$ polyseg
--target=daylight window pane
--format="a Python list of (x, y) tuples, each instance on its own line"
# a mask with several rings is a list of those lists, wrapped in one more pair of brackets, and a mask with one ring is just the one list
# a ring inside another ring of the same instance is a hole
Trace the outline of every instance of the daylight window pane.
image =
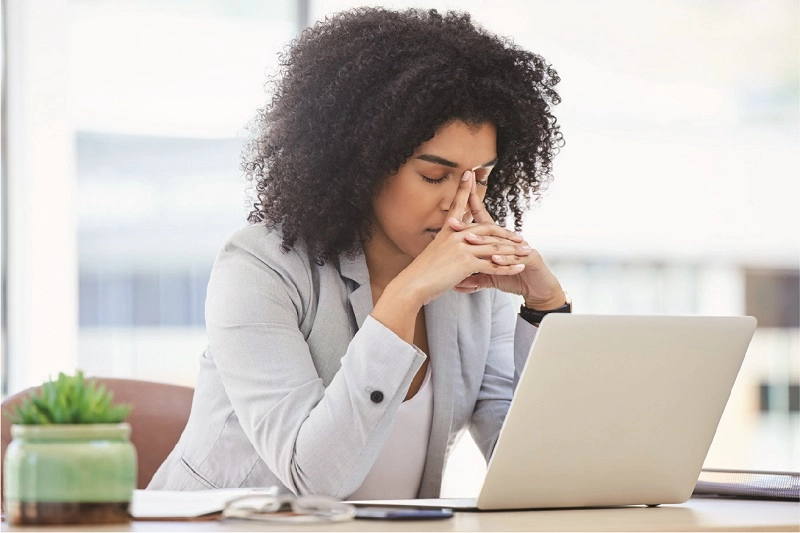
[[(240, 169), (240, 152), (247, 124), (268, 99), (264, 84), (277, 66), (278, 52), (299, 30), (297, 3), (293, 0), (182, 1), (178, 0), (72, 0), (69, 24), (70, 96), (77, 168), (80, 335), (78, 365), (88, 373), (194, 383), (198, 357), (205, 344), (204, 315), (205, 290), (213, 260), (227, 236), (247, 223), (245, 184)], [(163, 361), (181, 372), (173, 379), (163, 375)]]

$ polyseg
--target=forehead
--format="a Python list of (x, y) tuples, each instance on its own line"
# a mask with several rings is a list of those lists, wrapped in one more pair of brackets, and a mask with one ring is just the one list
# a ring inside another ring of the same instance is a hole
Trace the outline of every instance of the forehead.
[(466, 123), (462, 121), (454, 121), (443, 126), (437, 131), (433, 138), (423, 143), (417, 150), (415, 155), (428, 154), (435, 155), (456, 163), (462, 168), (467, 169), (482, 165), (496, 157), (496, 129), (494, 125), (488, 122), (475, 125)]

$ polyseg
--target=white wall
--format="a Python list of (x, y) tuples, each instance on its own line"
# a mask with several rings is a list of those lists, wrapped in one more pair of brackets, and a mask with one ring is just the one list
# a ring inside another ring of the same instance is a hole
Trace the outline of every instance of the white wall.
[(69, 75), (66, 20), (68, 9), (68, 0), (54, 0), (44, 3), (21, 0), (6, 0), (8, 77), (6, 158), (8, 171), (8, 350), (13, 356), (5, 369), (10, 392), (39, 383), (62, 370), (73, 371), (76, 362), (78, 329), (75, 186), (73, 141), (66, 88)]

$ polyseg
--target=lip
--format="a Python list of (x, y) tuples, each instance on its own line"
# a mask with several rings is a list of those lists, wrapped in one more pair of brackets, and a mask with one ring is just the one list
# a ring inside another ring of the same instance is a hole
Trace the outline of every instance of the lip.
[(440, 230), (441, 232), (441, 228), (429, 228), (425, 230), (425, 233), (427, 233), (433, 236), (435, 236)]

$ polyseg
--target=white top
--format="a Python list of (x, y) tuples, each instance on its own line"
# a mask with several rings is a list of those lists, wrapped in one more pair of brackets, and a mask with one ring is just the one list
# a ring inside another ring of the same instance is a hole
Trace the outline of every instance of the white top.
[(426, 460), (433, 413), (433, 393), (430, 381), (431, 365), (429, 365), (421, 387), (414, 396), (400, 405), (396, 416), (394, 425), (379, 455), (361, 486), (350, 496), (350, 500), (405, 499), (417, 498)]

